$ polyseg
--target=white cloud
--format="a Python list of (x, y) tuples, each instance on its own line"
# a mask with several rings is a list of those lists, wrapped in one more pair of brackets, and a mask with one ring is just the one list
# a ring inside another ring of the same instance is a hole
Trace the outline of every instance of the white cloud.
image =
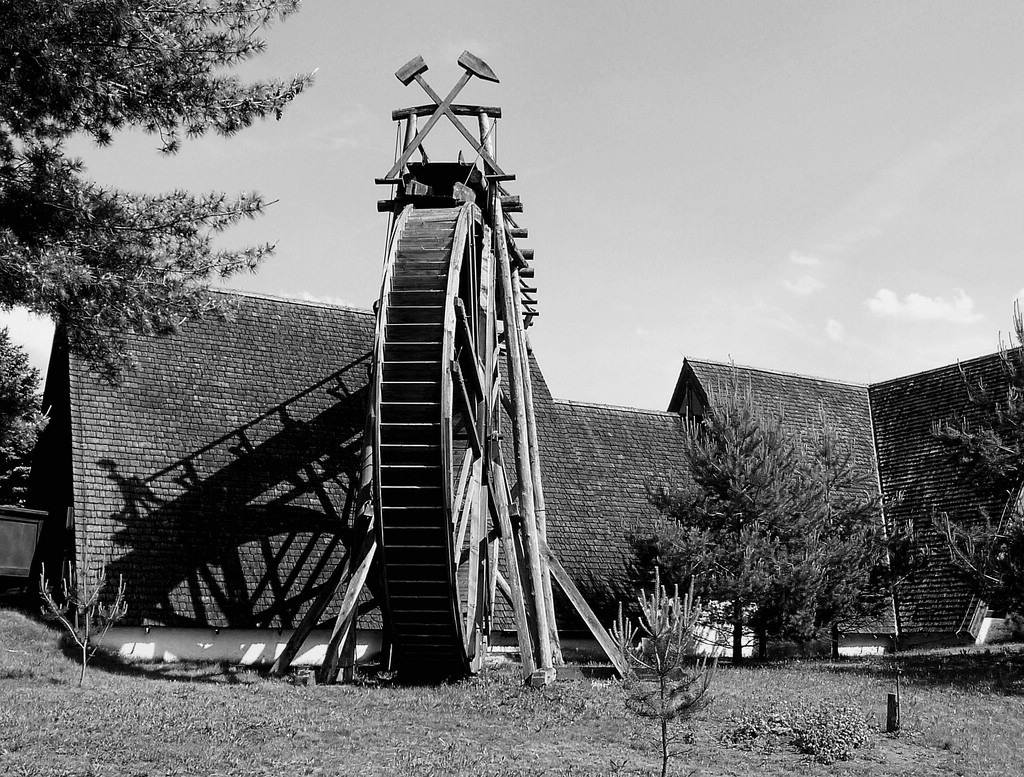
[(54, 326), (49, 319), (35, 315), (23, 308), (15, 308), (8, 311), (0, 311), (0, 327), (6, 327), (11, 341), (25, 349), (29, 356), (31, 365), (39, 370), (41, 376), (45, 376), (54, 334)]
[(842, 342), (845, 338), (845, 328), (838, 320), (829, 318), (826, 323), (825, 330), (827, 337), (834, 342)]
[(954, 323), (973, 323), (982, 319), (983, 315), (974, 311), (975, 303), (963, 290), (956, 290), (950, 299), (939, 296), (931, 297), (916, 293), (907, 294), (901, 301), (895, 293), (887, 289), (881, 289), (864, 303), (872, 313), (879, 317), (899, 319), (909, 321), (944, 321)]
[(792, 263), (803, 266), (814, 266), (820, 264), (821, 260), (817, 257), (807, 254), (795, 251), (792, 251), (789, 256), (789, 261)]
[(805, 295), (810, 294), (824, 286), (820, 280), (809, 275), (804, 275), (794, 281), (789, 279), (782, 283), (788, 290), (796, 294)]

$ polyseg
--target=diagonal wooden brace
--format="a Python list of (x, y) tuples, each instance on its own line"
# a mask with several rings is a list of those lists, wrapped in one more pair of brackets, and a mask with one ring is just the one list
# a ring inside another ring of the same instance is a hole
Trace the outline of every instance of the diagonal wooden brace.
[[(470, 71), (465, 71), (460, 79), (444, 100), (438, 100), (432, 90), (435, 101), (439, 103), (437, 108), (423, 127), (416, 135), (411, 142), (403, 151), (399, 159), (383, 178), (393, 178), (406, 164), (416, 149), (420, 147), (426, 136), (441, 117), (445, 115), (454, 100), (473, 75)], [(419, 83), (425, 83), (417, 72), (414, 77)]]
[[(441, 108), (450, 121), (461, 133), (490, 168), (495, 173), (502, 176), (506, 175), (491, 155), (484, 147), (462, 123), (451, 109), (449, 103)], [(441, 102), (439, 96), (418, 72), (413, 77), (436, 104)]]

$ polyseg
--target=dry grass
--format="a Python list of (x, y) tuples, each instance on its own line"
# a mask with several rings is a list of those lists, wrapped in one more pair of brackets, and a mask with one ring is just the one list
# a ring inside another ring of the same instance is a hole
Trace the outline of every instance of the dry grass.
[[(229, 667), (175, 665), (123, 666), (109, 660), (91, 669), (84, 688), (78, 690), (75, 663), (64, 655), (60, 634), (19, 614), (0, 610), (0, 775), (136, 775), (169, 774), (238, 775), (392, 774), (413, 775), (652, 775), (657, 765), (653, 726), (626, 716), (616, 682), (565, 682), (539, 691), (520, 688), (512, 668), (495, 668), (468, 682), (435, 688), (406, 688), (368, 682), (358, 686), (304, 687)], [(673, 765), (675, 775), (856, 775), (1011, 774), (1020, 772), (1016, 745), (1024, 719), (1021, 653), (953, 652), (905, 656), (904, 734), (894, 739), (881, 734), (886, 694), (892, 687), (892, 662), (887, 660), (840, 663), (802, 663), (718, 672), (714, 703)], [(794, 707), (823, 702), (854, 707), (873, 719), (869, 742), (849, 761), (825, 766), (797, 753), (782, 737), (736, 745), (725, 742), (741, 718), (768, 701)]]

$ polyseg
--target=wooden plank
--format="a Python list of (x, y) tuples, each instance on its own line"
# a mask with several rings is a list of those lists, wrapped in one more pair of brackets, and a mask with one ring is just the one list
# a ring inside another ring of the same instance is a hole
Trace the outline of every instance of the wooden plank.
[[(453, 104), (449, 106), (452, 113), (458, 116), (478, 116), (482, 114), (494, 118), (502, 118), (502, 111), (501, 107), (463, 104)], [(392, 117), (394, 121), (405, 120), (411, 116), (415, 117), (431, 115), (438, 107), (436, 103), (422, 105), (393, 110)]]
[(501, 532), (501, 539), (507, 561), (510, 597), (520, 650), (522, 669), (525, 681), (529, 681), (536, 667), (525, 596), (516, 560), (515, 540), (507, 502), (506, 487), (503, 477), (497, 479), (501, 481), (496, 483), (493, 475), (501, 469), (492, 461), (490, 466), (492, 477), (489, 490), (491, 505), (497, 518)]
[(483, 450), (476, 426), (476, 413), (468, 393), (465, 380), (461, 369), (457, 361), (452, 361), (452, 375), (456, 396), (466, 415), (465, 427), (471, 448), (477, 456), (483, 456)]
[(541, 550), (547, 560), (552, 575), (600, 645), (621, 678), (625, 675), (627, 668), (620, 653), (609, 633), (600, 622), (558, 559), (545, 542), (541, 541)]
[(271, 676), (282, 677), (287, 672), (305, 640), (318, 623), (326, 608), (344, 586), (350, 569), (351, 553), (346, 553), (344, 560), (334, 570), (292, 634), (282, 652), (277, 657), (270, 671)]
[(469, 478), (472, 471), (471, 467), (473, 459), (472, 451), (466, 450), (464, 454), (459, 476), (458, 485), (456, 491), (456, 499), (453, 504), (454, 509), (458, 511), (464, 499), (469, 482)]
[(454, 300), (457, 323), (457, 329), (462, 347), (468, 351), (471, 363), (474, 367), (474, 373), (469, 376), (475, 383), (481, 397), (486, 395), (484, 388), (487, 384), (484, 377), (477, 354), (476, 349), (464, 304), (460, 298)]
[[(398, 174), (407, 163), (416, 149), (420, 147), (426, 137), (442, 116), (446, 115), (447, 110), (456, 97), (472, 76), (469, 72), (465, 72), (444, 100), (440, 102), (422, 129), (418, 131), (412, 142), (405, 148), (397, 161), (384, 177), (391, 178)], [(418, 78), (418, 83), (425, 84), (422, 78)]]
[[(547, 543), (546, 505), (544, 494), (533, 392), (531, 368), (525, 333), (517, 326), (517, 335), (521, 338), (520, 351), (524, 384), (524, 389), (527, 441), (529, 447), (536, 522), (540, 539)], [(558, 665), (564, 664), (556, 620), (550, 572), (546, 559), (542, 556), (540, 560), (542, 584), (541, 591), (549, 625), (553, 664)], [(522, 320), (522, 305), (521, 282), (517, 274), (512, 280), (512, 286), (516, 320)]]
[[(450, 103), (446, 104), (440, 101), (439, 96), (422, 77), (417, 77), (417, 82), (435, 103), (440, 103), (439, 109), (444, 111), (446, 115), (458, 131), (462, 134), (485, 163), (493, 172), (499, 175), (504, 175), (504, 171), (499, 167), (493, 156), (493, 144), (487, 145), (489, 135), (483, 135), (479, 143), (450, 109)], [(482, 113), (478, 114), (480, 121), (491, 121), (490, 117)]]
[(511, 605), (512, 603), (512, 594), (510, 585), (504, 576), (500, 572), (500, 570), (496, 570), (495, 579), (494, 577), (496, 587), (505, 597), (507, 602)]
[(358, 599), (365, 585), (377, 548), (376, 533), (371, 525), (360, 549), (358, 561), (346, 591), (332, 634), (324, 660), (317, 673), (317, 681), (322, 684), (332, 684), (337, 676), (341, 655), (341, 648), (354, 628)]
[(516, 308), (514, 290), (502, 216), (502, 205), (497, 203), (495, 217), (495, 241), (497, 245), (497, 273), (503, 301), (509, 386), (513, 409), (512, 422), (515, 446), (516, 472), (519, 481), (520, 505), (525, 530), (526, 550), (537, 622), (540, 668), (547, 670), (553, 667), (553, 657), (547, 608), (543, 598), (543, 572), (538, 543), (539, 535), (536, 520), (533, 476), (528, 439), (525, 392), (526, 388), (523, 367), (526, 361), (522, 352), (522, 319)]
[[(466, 595), (465, 644), (466, 652), (471, 658), (475, 656), (479, 632), (477, 615), (480, 608), (480, 598), (481, 592), (480, 579), (483, 572), (482, 560), (486, 553), (487, 540), (482, 522), (479, 499), (474, 498), (470, 504), (470, 525), (467, 596)], [(479, 458), (474, 464), (472, 486), (474, 490), (474, 496), (478, 494), (482, 485), (483, 469), (483, 459)]]
[(462, 548), (465, 542), (466, 533), (470, 528), (470, 524), (473, 511), (473, 507), (477, 494), (477, 490), (480, 486), (480, 481), (476, 477), (476, 468), (474, 465), (473, 473), (468, 486), (467, 498), (462, 502), (458, 524), (458, 528), (453, 545), (453, 562), (457, 567), (461, 566), (462, 554)]

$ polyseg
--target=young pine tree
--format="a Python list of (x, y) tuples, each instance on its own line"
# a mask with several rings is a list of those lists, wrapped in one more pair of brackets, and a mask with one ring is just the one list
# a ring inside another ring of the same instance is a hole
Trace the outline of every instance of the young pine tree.
[(870, 481), (870, 473), (855, 458), (851, 447), (820, 417), (816, 434), (805, 440), (788, 431), (781, 414), (762, 411), (735, 374), (731, 386), (715, 395), (705, 416), (691, 429), (685, 453), (690, 482), (674, 489), (662, 488), (652, 496), (665, 518), (655, 530), (633, 536), (641, 568), (658, 567), (663, 581), (685, 585), (696, 578), (701, 599), (726, 605), (723, 620), (731, 626), (733, 662), (742, 661), (743, 631), (749, 627), (759, 634), (762, 646), (769, 637), (788, 638), (803, 644), (818, 637), (839, 621), (870, 612), (883, 603), (884, 545), (876, 491)]

